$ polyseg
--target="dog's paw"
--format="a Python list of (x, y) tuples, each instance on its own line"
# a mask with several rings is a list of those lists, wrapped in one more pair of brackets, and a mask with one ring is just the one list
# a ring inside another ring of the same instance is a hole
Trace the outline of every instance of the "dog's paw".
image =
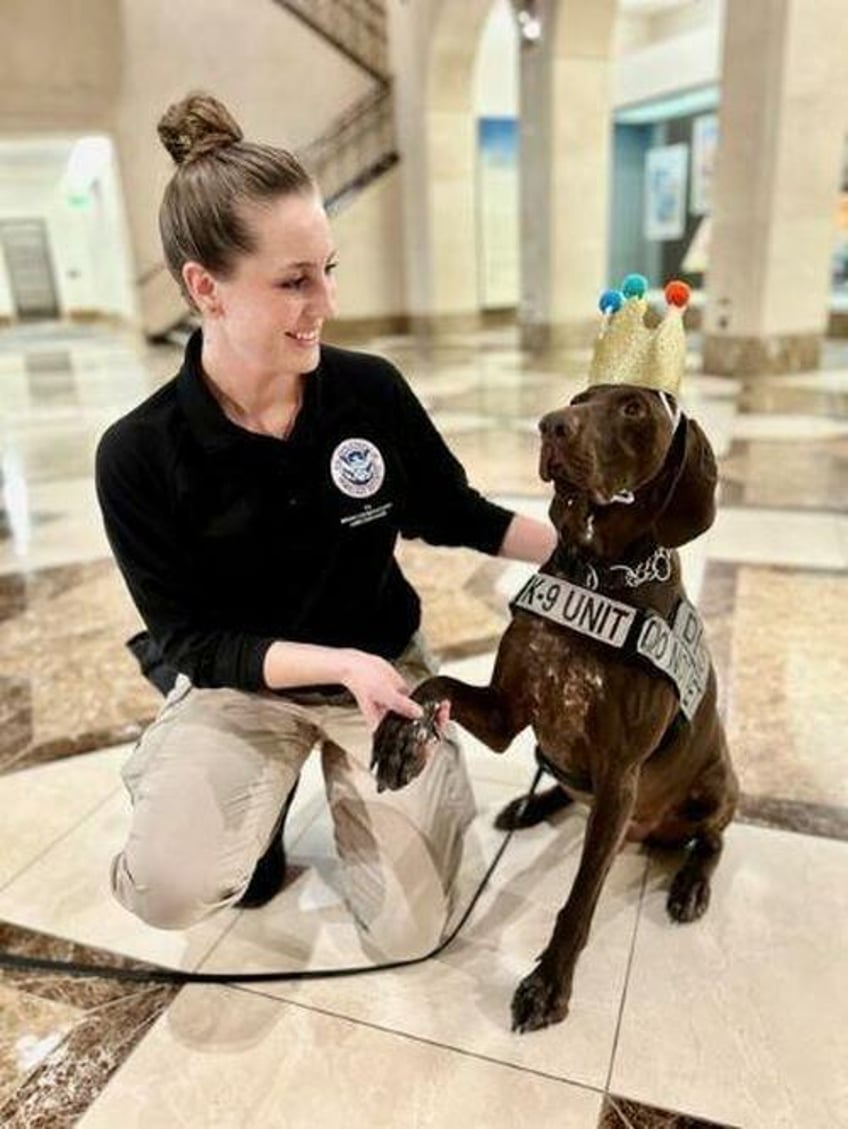
[(444, 739), (444, 718), (447, 713), (446, 705), (434, 702), (423, 705), (423, 716), (417, 720), (411, 720), (394, 713), (387, 714), (374, 734), (371, 767), (376, 770), (378, 791), (400, 789), (417, 777), (425, 767), (429, 750)]
[(540, 1029), (563, 1020), (568, 1013), (568, 1000), (557, 983), (551, 980), (539, 967), (521, 981), (513, 997), (511, 1008), (512, 1016), (512, 1030), (521, 1033)]
[(710, 880), (697, 870), (684, 866), (673, 879), (667, 901), (667, 912), (672, 920), (679, 923), (690, 923), (699, 919), (707, 910), (710, 899)]
[(499, 811), (494, 820), (495, 829), (505, 831), (516, 830), (532, 827), (545, 820), (557, 812), (571, 805), (574, 801), (560, 788), (556, 786), (541, 793), (524, 795), (512, 801)]

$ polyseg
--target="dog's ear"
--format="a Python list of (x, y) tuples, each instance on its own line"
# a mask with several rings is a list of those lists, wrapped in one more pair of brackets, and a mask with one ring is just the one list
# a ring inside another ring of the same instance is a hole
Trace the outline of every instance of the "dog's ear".
[(678, 547), (694, 539), (712, 525), (716, 513), (715, 498), (718, 475), (715, 457), (709, 442), (699, 424), (685, 417), (680, 426), (686, 429), (682, 466), (662, 509), (655, 519), (654, 526), (657, 543), (668, 548)]

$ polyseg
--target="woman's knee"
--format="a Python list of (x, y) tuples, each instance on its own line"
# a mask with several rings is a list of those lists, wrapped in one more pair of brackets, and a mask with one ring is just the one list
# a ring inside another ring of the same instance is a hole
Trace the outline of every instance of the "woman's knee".
[(136, 863), (132, 868), (128, 863), (126, 852), (122, 852), (113, 861), (111, 871), (111, 884), (113, 892), (120, 904), (149, 926), (165, 930), (184, 930), (196, 924), (214, 912), (237, 900), (250, 875), (230, 885), (201, 875), (181, 872), (175, 865), (158, 867)]
[(448, 922), (448, 908), (443, 900), (437, 899), (430, 903), (412, 907), (401, 903), (367, 922), (357, 917), (356, 921), (363, 947), (372, 960), (381, 962), (417, 958), (427, 954), (437, 947), (445, 935)]

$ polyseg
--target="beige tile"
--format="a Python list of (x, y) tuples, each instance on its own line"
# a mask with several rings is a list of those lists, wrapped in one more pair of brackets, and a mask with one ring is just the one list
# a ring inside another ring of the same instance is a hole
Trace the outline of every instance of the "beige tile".
[[(510, 1033), (510, 1000), (518, 982), (530, 969), (546, 942), (576, 872), (586, 818), (576, 810), (554, 827), (545, 825), (517, 834), (469, 923), (449, 951), (422, 965), (372, 976), (326, 981), (262, 984), (263, 992), (454, 1048), (592, 1086), (604, 1086), (646, 860), (629, 848), (616, 860), (596, 913), (591, 937), (578, 968), (570, 1015), (563, 1024), (522, 1037)], [(301, 878), (261, 912), (241, 918), (204, 963), (203, 970), (252, 971), (302, 967), (319, 968), (371, 964), (360, 948), (350, 919), (333, 886), (333, 864), (328, 846), (330, 829), (320, 816), (292, 851), (292, 862), (308, 868)], [(495, 812), (517, 793), (515, 786), (501, 781), (476, 781), (481, 811), (467, 838), (463, 898), (473, 888), (503, 837), (490, 826)]]
[(848, 575), (781, 572), (762, 568), (746, 567), (739, 570), (733, 632), (727, 732), (744, 793), (818, 803), (848, 805), (848, 781), (845, 770), (845, 735), (848, 730), (848, 699), (844, 693), (848, 664)]
[(126, 748), (122, 747), (60, 760), (36, 768), (0, 775), (0, 809), (4, 813), (0, 824), (0, 888), (120, 788), (119, 767), (126, 754)]
[(848, 535), (848, 517), (793, 511), (778, 511), (748, 507), (742, 508), (720, 507), (714, 527), (709, 533), (709, 551), (712, 559), (757, 564), (772, 564), (803, 568), (844, 568), (848, 562), (845, 546)]
[(187, 931), (167, 931), (150, 928), (121, 907), (113, 898), (108, 885), (109, 863), (124, 841), (129, 823), (129, 803), (121, 790), (70, 832), (0, 892), (0, 919), (102, 948), (173, 967), (191, 968), (208, 952), (211, 945), (232, 923), (234, 911), (223, 911)]
[(848, 977), (848, 846), (839, 842), (735, 825), (728, 834), (726, 851), (715, 877), (711, 909), (699, 924), (670, 928), (664, 909), (664, 879), (653, 869), (640, 921), (611, 1086), (614, 1093), (751, 1129), (828, 1129), (843, 1121), (848, 1101), (848, 1030), (845, 1023)]
[(158, 1129), (206, 1125), (221, 1129), (302, 1129), (308, 1125), (329, 1129), (453, 1129), (461, 1125), (479, 1125), (499, 1129), (553, 1125), (595, 1129), (601, 1095), (533, 1073), (527, 1073), (341, 1019), (234, 990), (191, 987), (184, 991), (79, 1122), (80, 1129), (109, 1129), (154, 1126)]

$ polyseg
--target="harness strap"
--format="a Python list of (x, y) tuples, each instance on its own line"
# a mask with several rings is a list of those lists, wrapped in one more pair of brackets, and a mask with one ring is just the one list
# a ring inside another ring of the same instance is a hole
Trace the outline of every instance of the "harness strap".
[(539, 572), (531, 577), (511, 603), (511, 610), (521, 610), (546, 619), (563, 628), (591, 638), (628, 656), (643, 659), (669, 679), (676, 690), (682, 712), (690, 722), (706, 692), (710, 661), (703, 637), (703, 624), (694, 606), (683, 597), (677, 604), (668, 623), (652, 609), (640, 609), (561, 578)]

